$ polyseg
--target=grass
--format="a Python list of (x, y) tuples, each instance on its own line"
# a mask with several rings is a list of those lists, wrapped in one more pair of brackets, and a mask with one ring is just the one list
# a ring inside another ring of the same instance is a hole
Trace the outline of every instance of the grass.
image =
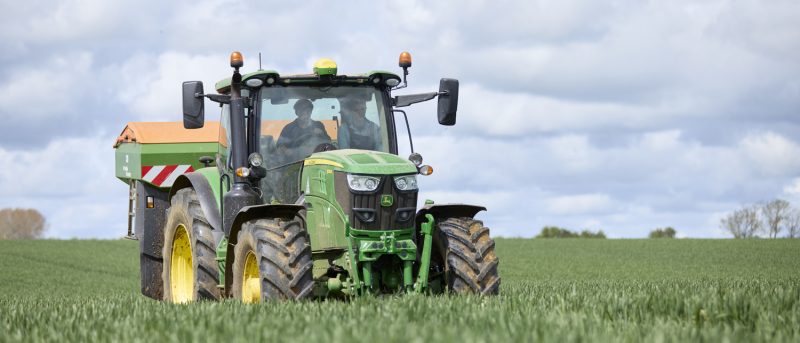
[(800, 341), (800, 240), (549, 240), (497, 239), (497, 249), (501, 262), (501, 295), (497, 297), (453, 296), (404, 296), (336, 301), (282, 302), (248, 306), (230, 300), (189, 305), (174, 305), (152, 301), (138, 294), (138, 260), (135, 241), (0, 241), (0, 342), (29, 341), (219, 341), (241, 342), (288, 340), (317, 341), (639, 341)]

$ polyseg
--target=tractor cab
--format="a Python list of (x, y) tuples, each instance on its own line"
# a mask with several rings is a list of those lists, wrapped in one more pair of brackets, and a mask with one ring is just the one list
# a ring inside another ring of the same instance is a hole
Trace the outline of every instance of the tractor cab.
[[(374, 71), (358, 75), (337, 75), (337, 64), (330, 59), (321, 59), (315, 63), (312, 74), (282, 75), (272, 70), (262, 70), (242, 75), (239, 83), (241, 96), (244, 100), (247, 156), (261, 160), (264, 176), (258, 175), (255, 186), (260, 193), (261, 204), (289, 204), (298, 202), (303, 192), (299, 186), (303, 161), (314, 153), (342, 149), (356, 149), (394, 154), (398, 152), (395, 125), (395, 114), (404, 112), (392, 109), (396, 106), (406, 106), (412, 103), (431, 99), (440, 93), (428, 93), (416, 100), (405, 97), (391, 98), (391, 91), (402, 87), (400, 76), (386, 71)], [(220, 131), (221, 141), (232, 142), (230, 104), (223, 98)], [(233, 168), (231, 146), (226, 143), (220, 153), (223, 171), (233, 176), (238, 168)], [(219, 94), (207, 96), (212, 100), (231, 96), (232, 77), (217, 82), (216, 89)], [(450, 95), (457, 95), (457, 85), (450, 82), (448, 90)], [(455, 105), (453, 101), (452, 117), (454, 122)]]

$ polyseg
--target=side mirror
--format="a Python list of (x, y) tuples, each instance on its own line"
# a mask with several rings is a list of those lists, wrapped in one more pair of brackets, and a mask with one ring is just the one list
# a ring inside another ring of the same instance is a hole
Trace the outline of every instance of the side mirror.
[(183, 112), (183, 118), (184, 128), (189, 129), (193, 129), (202, 128), (204, 125), (204, 100), (203, 83), (200, 81), (185, 81), (182, 86)]
[(458, 95), (459, 83), (457, 79), (450, 79), (444, 78), (440, 80), (440, 84), (438, 100), (438, 120), (441, 125), (451, 126), (456, 123), (456, 116), (458, 100)]

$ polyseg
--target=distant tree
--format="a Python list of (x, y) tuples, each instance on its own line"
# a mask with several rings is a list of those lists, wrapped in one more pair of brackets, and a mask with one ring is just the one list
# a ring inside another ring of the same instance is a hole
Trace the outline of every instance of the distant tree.
[(602, 230), (595, 233), (584, 229), (581, 233), (577, 233), (564, 228), (553, 226), (547, 226), (542, 228), (540, 232), (535, 238), (606, 238), (606, 237)]
[(600, 230), (596, 232), (592, 232), (588, 230), (583, 230), (580, 234), (581, 239), (582, 238), (594, 238), (605, 239), (606, 237), (603, 231), (601, 230)]
[(790, 210), (790, 204), (788, 201), (780, 199), (775, 199), (761, 206), (761, 213), (763, 217), (764, 223), (762, 227), (769, 238), (777, 238), (780, 232), (783, 228), (783, 225)]
[(535, 238), (575, 238), (579, 236), (577, 234), (567, 229), (554, 226), (545, 226)]
[(0, 240), (15, 239), (31, 239), (40, 238), (44, 232), (46, 222), (41, 213), (34, 209), (0, 209)]
[(787, 238), (800, 238), (800, 210), (796, 209), (791, 209), (787, 214), (785, 221), (785, 227), (787, 231)]
[(735, 211), (721, 220), (720, 225), (722, 228), (730, 233), (736, 238), (753, 238), (761, 229), (761, 222), (759, 216), (759, 207), (754, 205), (755, 206), (749, 206)]
[(649, 237), (649, 238), (653, 239), (654, 238), (675, 238), (676, 232), (676, 230), (671, 227), (667, 227), (665, 228), (658, 228), (650, 232)]

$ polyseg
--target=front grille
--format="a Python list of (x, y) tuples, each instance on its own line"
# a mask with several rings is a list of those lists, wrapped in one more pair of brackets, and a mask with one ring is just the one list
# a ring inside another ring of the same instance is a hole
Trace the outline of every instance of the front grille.
[[(392, 230), (413, 227), (418, 191), (401, 192), (395, 188), (392, 176), (380, 176), (381, 181), (378, 191), (371, 193), (357, 193), (349, 190), (344, 177), (337, 177), (337, 185), (339, 180), (344, 181), (344, 187), (336, 187), (337, 197), (342, 205), (344, 210), (350, 219), (351, 226), (356, 229), (367, 230)], [(393, 199), (393, 204), (387, 207), (381, 206), (381, 195), (391, 195)], [(339, 192), (348, 189), (348, 196), (342, 197)]]

